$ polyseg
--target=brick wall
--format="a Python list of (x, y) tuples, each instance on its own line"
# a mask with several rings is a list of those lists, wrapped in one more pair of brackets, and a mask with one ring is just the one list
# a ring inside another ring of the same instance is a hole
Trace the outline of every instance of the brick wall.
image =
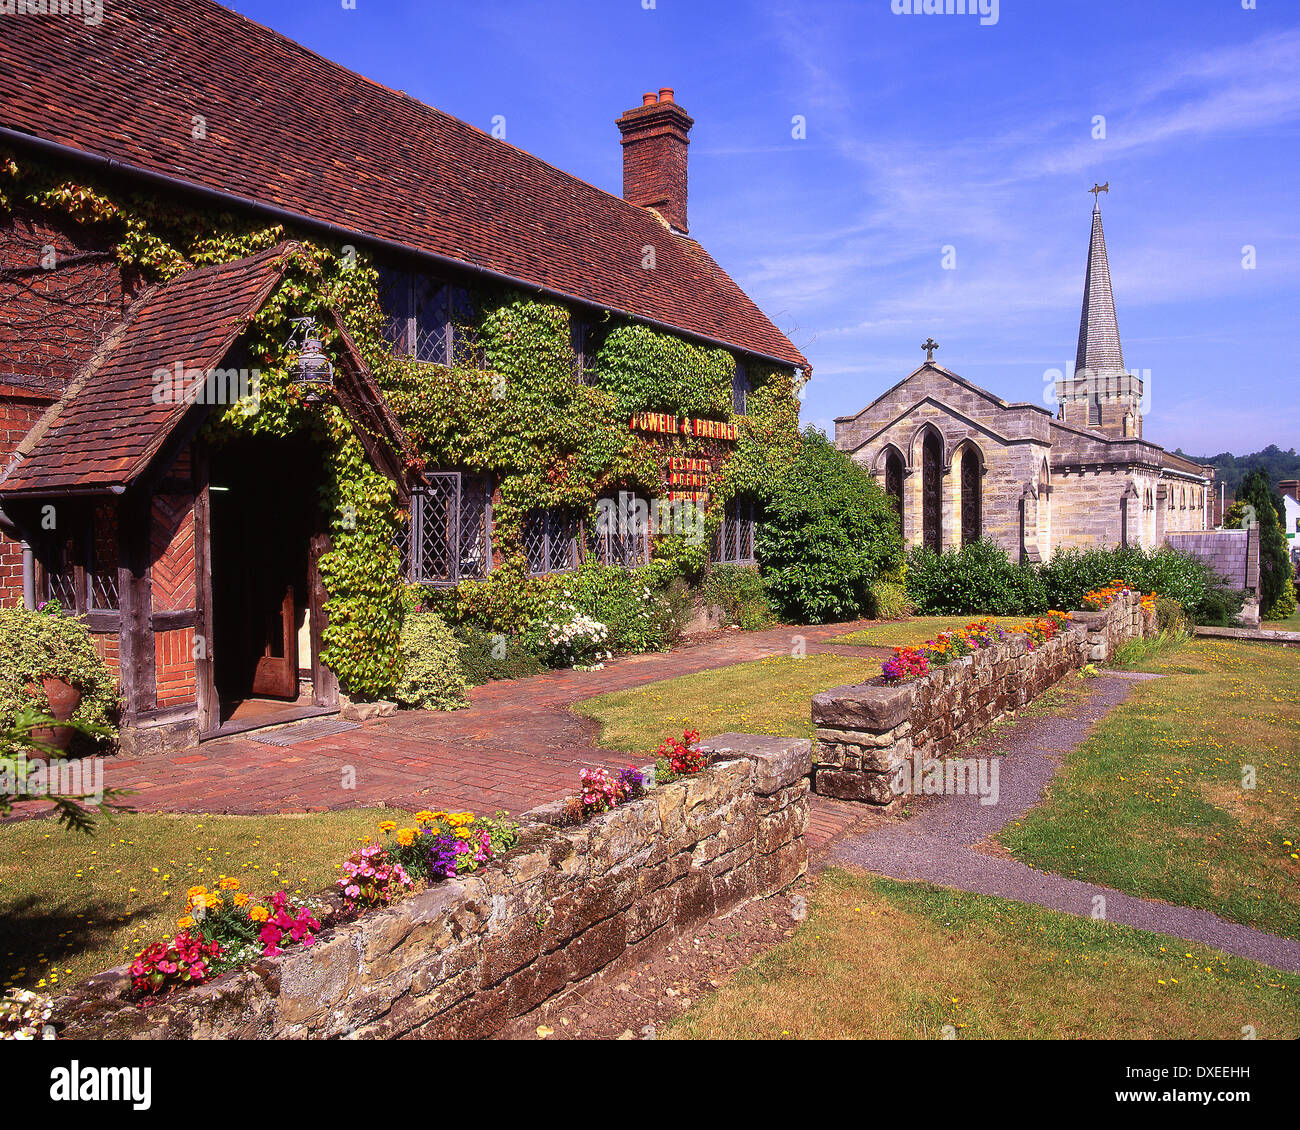
[(196, 678), (193, 654), (194, 634), (191, 628), (157, 632), (154, 637), (157, 704), (160, 708), (196, 701)]
[(667, 785), (578, 827), (553, 827), (554, 806), (526, 815), (520, 844), (499, 861), (323, 932), (311, 948), (294, 948), (142, 1010), (122, 997), (130, 983), (124, 968), (99, 975), (58, 999), (54, 1021), (63, 1038), (193, 1039), (198, 1038), (471, 1038), (532, 1028), (594, 976), (621, 968), (712, 915), (785, 888), (807, 868), (809, 742), (726, 734), (715, 754), (721, 758), (697, 776)]
[[(11, 454), (51, 403), (51, 397), (6, 384), (0, 378), (0, 472), (5, 467)], [(23, 598), (21, 543), (0, 532), (0, 605), (7, 606), (21, 605)]]
[(1120, 594), (1104, 612), (1073, 612), (1073, 622), (1054, 639), (1031, 648), (1027, 635), (1010, 636), (996, 645), (934, 669), (921, 678), (890, 686), (882, 679), (823, 692), (812, 699), (812, 719), (816, 726), (814, 788), (820, 794), (887, 807), (899, 805), (909, 790), (899, 787), (896, 774), (915, 758), (941, 758), (997, 720), (1025, 706), (1069, 672), (1089, 662), (1105, 662), (1121, 642), (1155, 634), (1155, 614), (1142, 612), (1137, 594)]
[(91, 633), (90, 638), (95, 651), (116, 676), (119, 672), (119, 657), (120, 637), (118, 631), (107, 633)]
[(20, 209), (0, 224), (0, 263), (14, 274), (0, 282), (0, 306), (6, 313), (0, 321), (0, 383), (21, 384), (60, 394), (69, 380), (96, 350), (110, 327), (120, 321), (134, 295), (135, 279), (124, 279), (107, 238), (97, 237), (89, 228), (54, 224), (48, 219)]

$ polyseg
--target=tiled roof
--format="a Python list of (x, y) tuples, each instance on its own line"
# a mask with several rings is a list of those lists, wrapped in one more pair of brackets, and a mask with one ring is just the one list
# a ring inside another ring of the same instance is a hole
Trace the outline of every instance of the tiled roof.
[[(0, 124), (137, 167), (289, 210), (370, 237), (397, 243), (797, 366), (808, 362), (694, 240), (671, 233), (653, 214), (583, 182), (440, 111), (380, 86), (209, 0), (112, 0), (97, 27), (73, 18), (7, 19), (0, 43), (0, 87), (22, 95), (3, 100)], [(655, 247), (656, 269), (641, 267), (645, 246)], [(193, 139), (194, 115), (204, 118), (206, 139)]]
[(0, 482), (0, 493), (50, 493), (68, 489), (105, 491), (124, 486), (145, 468), (190, 407), (181, 397), (154, 402), (155, 374), (158, 369), (173, 370), (178, 361), (187, 369), (215, 369), (282, 277), (284, 258), (294, 245), (283, 244), (246, 259), (190, 271), (141, 295), (123, 323), (105, 342), (100, 351), (19, 447), (17, 456)]

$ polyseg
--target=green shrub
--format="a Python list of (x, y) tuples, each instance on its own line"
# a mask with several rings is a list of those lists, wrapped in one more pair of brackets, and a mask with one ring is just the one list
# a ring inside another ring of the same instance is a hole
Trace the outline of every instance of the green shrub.
[(1167, 632), (1178, 634), (1186, 634), (1191, 627), (1181, 603), (1170, 597), (1158, 597), (1155, 603), (1155, 609), (1158, 630), (1162, 633)]
[(1119, 547), (1108, 549), (1059, 549), (1040, 573), (1052, 608), (1079, 609), (1085, 593), (1107, 586), (1114, 579), (1121, 579), (1134, 588), (1176, 600), (1188, 616), (1199, 623), (1215, 614), (1205, 605), (1212, 593), (1220, 588), (1222, 581), (1201, 558), (1166, 547), (1148, 551), (1138, 547)]
[(689, 599), (684, 596), (684, 585), (676, 584), (673, 569), (664, 563), (653, 562), (648, 566), (631, 569), (587, 563), (574, 572), (554, 575), (543, 580), (538, 610), (530, 628), (533, 634), (541, 621), (568, 618), (568, 609), (590, 618), (605, 626), (604, 649), (617, 653), (636, 653), (665, 650), (677, 642), (689, 611)]
[(1000, 615), (1037, 614), (1059, 606), (1049, 602), (1046, 590), (1037, 570), (1031, 565), (1013, 564), (1004, 549), (992, 542), (979, 540), (960, 549), (937, 553), (923, 546), (913, 549), (908, 558), (907, 593), (921, 615), (952, 615), (981, 614)]
[(460, 663), (467, 683), (471, 686), (482, 685), (490, 681), (525, 677), (540, 673), (548, 668), (538, 653), (523, 637), (496, 632), (490, 633), (471, 625), (460, 625), (455, 629), (454, 634), (460, 646)]
[(915, 609), (904, 584), (881, 579), (874, 582), (870, 588), (868, 614), (873, 620), (898, 620), (908, 615)]
[(1215, 588), (1207, 592), (1196, 612), (1195, 622), (1202, 625), (1217, 627), (1229, 627), (1234, 625), (1239, 617), (1247, 595), (1244, 591), (1226, 588)]
[(1280, 593), (1268, 610), (1267, 614), (1262, 614), (1262, 619), (1271, 620), (1285, 620), (1294, 615), (1297, 609), (1297, 600), (1293, 578), (1287, 577), (1284, 582)]
[(895, 507), (867, 470), (840, 451), (821, 433), (811, 428), (804, 431), (791, 465), (768, 486), (761, 521), (756, 534), (756, 549), (764, 585), (780, 617), (793, 623), (816, 623), (852, 619), (867, 612), (871, 585), (884, 571), (897, 568), (904, 551)]
[(395, 689), (396, 700), (404, 706), (426, 709), (454, 710), (467, 705), (466, 683), (460, 662), (460, 647), (447, 623), (437, 614), (425, 611), (411, 611), (406, 614), (402, 627), (400, 648), (401, 670)]
[[(1254, 509), (1254, 518), (1258, 525), (1260, 549), (1260, 601), (1261, 615), (1267, 619), (1286, 618), (1278, 613), (1286, 582), (1293, 577), (1283, 519), (1278, 516), (1284, 513), (1281, 497), (1273, 488), (1271, 478), (1266, 470), (1258, 468), (1245, 477), (1236, 497)], [(1294, 612), (1294, 592), (1290, 600)]]
[(758, 570), (753, 567), (720, 564), (714, 566), (706, 577), (700, 591), (700, 597), (706, 605), (716, 605), (721, 607), (725, 625), (734, 624), (745, 630), (757, 630), (772, 626), (778, 621)]
[(80, 691), (83, 699), (71, 718), (75, 723), (109, 728), (110, 733), (94, 735), (74, 734), (72, 752), (113, 745), (120, 705), (114, 674), (96, 652), (89, 633), (80, 619), (63, 614), (57, 602), (49, 602), (40, 612), (19, 608), (0, 608), (0, 728), (9, 729), (25, 706), (34, 705), (44, 712), (49, 706), (39, 680), (44, 676), (63, 679)]

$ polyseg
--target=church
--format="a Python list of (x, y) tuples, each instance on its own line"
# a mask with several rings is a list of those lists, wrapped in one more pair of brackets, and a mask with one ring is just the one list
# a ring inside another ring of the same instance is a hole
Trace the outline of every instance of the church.
[(1056, 382), (1057, 413), (1028, 402), (1009, 403), (933, 361), (936, 342), (925, 342), (926, 362), (855, 415), (835, 420), (835, 444), (873, 472), (900, 510), (905, 541), (943, 551), (983, 538), (996, 542), (1021, 562), (1046, 562), (1059, 547), (1161, 546), (1169, 534), (1210, 529), (1214, 470), (1172, 453), (1143, 437), (1144, 383), (1138, 372), (1124, 367), (1099, 200), (1106, 186), (1096, 186), (1074, 375)]

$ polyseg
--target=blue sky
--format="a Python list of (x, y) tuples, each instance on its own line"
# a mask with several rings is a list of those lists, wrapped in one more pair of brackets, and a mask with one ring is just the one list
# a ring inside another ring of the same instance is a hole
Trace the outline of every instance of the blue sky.
[[(815, 374), (804, 401), (804, 419), (830, 430), (834, 416), (855, 412), (915, 367), (928, 334), (941, 342), (936, 360), (1009, 400), (1044, 403), (1045, 372), (1073, 364), (1095, 179), (1112, 185), (1101, 197), (1126, 365), (1149, 371), (1148, 439), (1198, 454), (1300, 444), (1300, 401), (1295, 364), (1300, 305), (1300, 1), (1231, 0), (999, 0), (996, 24), (968, 15), (895, 15), (888, 0), (358, 0), (226, 0), (231, 6), (346, 66), (483, 128), (504, 114), (508, 141), (606, 190), (621, 192), (621, 153), (613, 120), (647, 91), (670, 85), (696, 121), (690, 152), (690, 230), (810, 358)], [(806, 118), (806, 139), (791, 136), (794, 115)], [(1255, 248), (1255, 269), (1242, 268), (1247, 245)], [(944, 248), (955, 249), (955, 269), (943, 269)], [(1093, 138), (1097, 115), (1105, 117), (1105, 138)]]

